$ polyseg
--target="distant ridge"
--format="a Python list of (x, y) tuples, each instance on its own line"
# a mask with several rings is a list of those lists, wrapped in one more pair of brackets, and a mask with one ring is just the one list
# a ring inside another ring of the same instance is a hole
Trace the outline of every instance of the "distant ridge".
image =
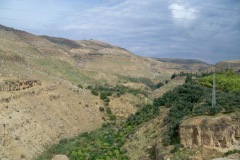
[(193, 59), (188, 59), (172, 58), (152, 58), (160, 62), (171, 64), (172, 69), (178, 69), (180, 68), (184, 70), (189, 70), (189, 69), (193, 70), (202, 71), (210, 67), (212, 65), (205, 62), (199, 60)]
[(174, 58), (154, 58), (157, 60), (163, 62), (168, 62), (180, 64), (196, 64), (197, 63), (208, 64), (208, 63), (195, 59), (188, 59)]

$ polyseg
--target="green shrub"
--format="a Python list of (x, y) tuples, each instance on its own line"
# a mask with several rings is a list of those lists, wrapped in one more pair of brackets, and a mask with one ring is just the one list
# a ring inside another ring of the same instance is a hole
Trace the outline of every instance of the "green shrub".
[(108, 98), (104, 99), (104, 101), (105, 102), (109, 103), (111, 101), (109, 100), (111, 99)]
[[(228, 70), (228, 71), (216, 73), (216, 88), (219, 90), (230, 92), (235, 91), (240, 91), (240, 74), (237, 73), (231, 70)], [(208, 87), (212, 87), (213, 75), (208, 75), (203, 77), (198, 80), (198, 84), (203, 85)]]
[(171, 79), (173, 79), (178, 76), (177, 75), (175, 72), (173, 75), (172, 73)]
[(94, 91), (96, 90), (91, 90), (91, 94), (96, 95), (94, 96), (98, 96), (98, 92)]
[(163, 86), (165, 84), (162, 82), (160, 82), (156, 84), (155, 88), (157, 89)]
[(105, 111), (104, 107), (99, 107), (99, 111), (104, 112)]
[(192, 75), (193, 74), (187, 74), (185, 81), (185, 83), (192, 83), (193, 82)]
[(233, 150), (227, 151), (227, 152), (223, 154), (226, 156), (227, 156), (238, 153), (239, 154), (240, 154), (240, 150), (235, 149)]
[(100, 93), (100, 99), (103, 100), (107, 99), (107, 95), (104, 93)]
[(76, 85), (79, 86), (77, 87), (83, 89), (83, 86), (80, 84)]
[(110, 114), (109, 117), (111, 121), (115, 121), (117, 119), (116, 115)]
[(107, 107), (106, 112), (109, 116), (110, 115), (112, 114), (111, 108), (109, 107)]

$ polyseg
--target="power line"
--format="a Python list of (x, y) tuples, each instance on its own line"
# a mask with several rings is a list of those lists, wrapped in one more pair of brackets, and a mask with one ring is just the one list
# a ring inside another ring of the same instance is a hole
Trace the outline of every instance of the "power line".
[[(218, 17), (233, 19), (240, 19), (240, 17), (232, 17), (228, 16), (212, 15), (207, 13), (203, 13), (196, 11), (178, 10), (180, 9), (169, 9), (172, 10), (178, 11), (182, 12), (193, 13), (202, 15)], [(27, 10), (17, 9), (4, 7), (0, 7), (0, 9), (11, 10), (26, 12), (39, 13), (44, 13), (40, 11), (35, 11)], [(62, 14), (61, 12), (61, 15), (77, 16), (79, 16), (79, 14)], [(120, 12), (129, 13), (133, 13), (138, 14), (137, 12), (127, 11), (117, 11)], [(43, 12), (46, 14), (53, 14), (55, 13), (49, 12)], [(109, 8), (104, 10), (110, 10), (114, 11), (116, 10), (110, 9)], [(160, 9), (156, 7), (151, 7), (151, 8), (155, 8)], [(80, 5), (84, 7), (84, 6), (88, 6), (86, 5)], [(153, 15), (151, 14), (145, 14), (148, 15)], [(54, 14), (57, 15), (57, 13)], [(145, 5), (140, 5), (143, 6)]]
[[(106, 17), (99, 17), (101, 18), (94, 16), (87, 15), (73, 14), (56, 14), (49, 12), (44, 12), (36, 11), (26, 10), (10, 8), (6, 8), (0, 7), (0, 9), (17, 10), (15, 11), (28, 12), (36, 13), (47, 14), (61, 15), (74, 16), (81, 16), (94, 18), (101, 19), (108, 19), (113, 17), (106, 18)], [(170, 18), (181, 20), (192, 21), (198, 23), (205, 23), (218, 25), (231, 26), (236, 26), (234, 25), (228, 25), (220, 23), (205, 21), (194, 20), (192, 19), (180, 18), (168, 16)], [(221, 32), (209, 30), (199, 29), (194, 28), (190, 28), (174, 26), (176, 28), (180, 28), (190, 30), (195, 30), (208, 32), (221, 33)], [(0, 18), (0, 19), (20, 21), (29, 21), (34, 22), (31, 20), (22, 20), (18, 19), (4, 18)], [(137, 12), (120, 11), (118, 12), (125, 13), (135, 13)], [(143, 22), (141, 21), (142, 24), (150, 24), (147, 22)], [(39, 21), (34, 21), (37, 22), (41, 22)], [(222, 32), (225, 34), (227, 33)], [(198, 12), (193, 12), (196, 13)], [(161, 17), (164, 18), (166, 17)], [(180, 11), (179, 9), (178, 11)], [(190, 12), (189, 10), (188, 12)], [(157, 25), (159, 25), (158, 23)]]
[(216, 105), (216, 81), (215, 70), (214, 68), (213, 78), (213, 82), (212, 95), (212, 107), (215, 107)]
[(189, 11), (183, 10), (173, 9), (169, 9), (172, 10), (183, 12), (192, 13), (203, 15), (215, 17), (219, 17), (233, 19), (240, 19), (240, 17), (231, 17), (227, 16), (213, 15), (205, 13), (203, 13), (195, 11)]
[[(168, 0), (172, 2), (172, 3), (176, 3), (182, 5), (180, 4), (195, 6), (199, 6), (204, 7), (213, 8), (221, 10), (225, 10), (237, 12), (240, 12), (240, 10), (236, 9), (225, 8), (217, 6), (209, 5), (204, 5), (197, 3), (188, 3), (180, 1), (172, 0)], [(84, 4), (78, 5), (70, 5), (70, 2), (69, 5), (66, 6), (72, 6), (70, 7), (77, 6), (89, 6), (90, 8), (90, 5), (84, 5), (86, 4), (82, 5)], [(22, 0), (20, 1), (34, 2), (32, 3), (36, 2), (40, 2), (37, 0)], [(45, 2), (43, 3), (45, 4), (51, 2), (49, 1)], [(138, 0), (141, 1), (148, 1), (149, 3), (149, 0)], [(158, 0), (161, 1), (166, 2), (166, 0)], [(141, 4), (137, 4), (135, 5), (139, 5)], [(65, 4), (64, 4), (65, 6), (67, 5)], [(145, 5), (140, 5), (143, 6)]]
[[(222, 33), (228, 35), (227, 33), (223, 32), (214, 31), (201, 29), (191, 28), (177, 26), (171, 25), (175, 28), (186, 29), (187, 30), (200, 31), (207, 32), (218, 33)], [(41, 23), (41, 21), (35, 21), (29, 20), (19, 19), (5, 18), (0, 17), (0, 19), (8, 20), (13, 21), (27, 21), (28, 23), (28, 21), (32, 22), (36, 22)], [(150, 23), (144, 22), (140, 22), (143, 24), (148, 24)], [(158, 35), (161, 36), (168, 36), (166, 35)], [(153, 34), (155, 34), (154, 31)], [(151, 32), (146, 32), (149, 33)], [(234, 34), (237, 35), (239, 34)], [(155, 25), (154, 23), (153, 25)]]
[(172, 1), (178, 4), (184, 4), (188, 5), (197, 6), (206, 7), (213, 8), (221, 10), (227, 10), (236, 12), (240, 12), (240, 10), (231, 9), (227, 8), (217, 7), (215, 6), (203, 5), (196, 3), (187, 3), (179, 1)]
[[(74, 16), (78, 16), (87, 17), (98, 18), (99, 20), (99, 17), (87, 15), (73, 14), (56, 14), (48, 12), (34, 11), (29, 10), (25, 10), (10, 8), (6, 8), (0, 7), (0, 9), (14, 10), (17, 11), (26, 12), (37, 13), (46, 14), (50, 15), (50, 14), (55, 15), (59, 15)], [(217, 25), (230, 26), (236, 26), (234, 25), (229, 25), (228, 23), (228, 25), (220, 23), (206, 21), (202, 21), (191, 19), (183, 18), (179, 18), (170, 16), (167, 16), (163, 17), (159, 17), (162, 18), (171, 18), (180, 20), (193, 21), (199, 23), (205, 23)], [(126, 12), (127, 13), (134, 13), (138, 14), (135, 12)], [(126, 11), (120, 11), (118, 12), (124, 13), (126, 13), (124, 12)], [(102, 17), (101, 19), (106, 19)]]
[(189, 21), (193, 21), (199, 23), (205, 23), (217, 25), (231, 26), (236, 26), (234, 25), (228, 25), (220, 23), (213, 22), (205, 21), (198, 20), (183, 18), (171, 17), (171, 18), (183, 20)]
[[(204, 5), (197, 3), (188, 3), (180, 1), (172, 0), (168, 0), (171, 1), (173, 3), (178, 4), (182, 5), (181, 4), (187, 5), (196, 6), (206, 7), (213, 8), (221, 10), (225, 10), (237, 12), (240, 12), (240, 10), (236, 9), (225, 8), (211, 5)], [(149, 0), (138, 0), (141, 1), (148, 1), (149, 3)], [(166, 2), (166, 0), (158, 0), (161, 1)], [(140, 4), (135, 4), (138, 5)], [(142, 6), (144, 6), (143, 4)]]

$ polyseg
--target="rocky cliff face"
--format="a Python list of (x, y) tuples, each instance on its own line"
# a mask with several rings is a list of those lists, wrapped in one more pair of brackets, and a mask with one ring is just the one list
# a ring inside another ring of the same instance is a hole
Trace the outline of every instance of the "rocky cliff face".
[(195, 148), (193, 147), (205, 146), (209, 147), (213, 149), (216, 149), (223, 152), (234, 149), (240, 149), (240, 124), (239, 117), (237, 120), (237, 116), (229, 115), (222, 115), (220, 116), (214, 117), (210, 117), (204, 116), (191, 118), (187, 120), (184, 121), (180, 126), (180, 137), (181, 143), (184, 147)]

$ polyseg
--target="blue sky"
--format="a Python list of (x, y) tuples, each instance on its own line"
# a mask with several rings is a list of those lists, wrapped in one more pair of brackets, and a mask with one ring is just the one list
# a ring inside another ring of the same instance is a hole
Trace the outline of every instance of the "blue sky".
[(210, 63), (214, 63), (222, 60), (231, 59), (240, 59), (240, 0), (211, 0), (207, 1), (197, 0), (105, 0), (88, 0), (90, 1), (75, 0), (0, 0), (0, 24), (29, 32), (34, 34), (61, 37), (77, 40), (88, 39), (94, 39), (99, 40), (125, 48), (139, 55), (149, 57), (158, 57), (195, 59), (199, 59)]

